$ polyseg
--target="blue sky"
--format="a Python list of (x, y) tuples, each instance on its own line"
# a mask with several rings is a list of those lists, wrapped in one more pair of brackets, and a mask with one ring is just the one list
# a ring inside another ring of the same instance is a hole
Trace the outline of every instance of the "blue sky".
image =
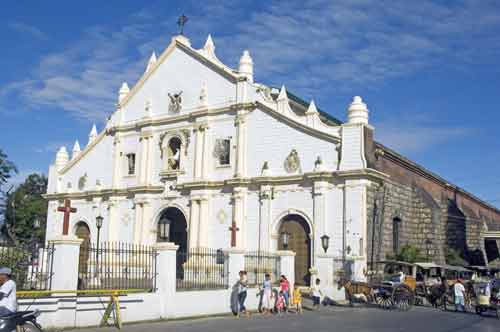
[(323, 0), (301, 1), (209, 1), (201, 3), (197, 1), (122, 1), (49, 2), (18, 1), (0, 4), (0, 39), (2, 47), (0, 66), (0, 146), (18, 166), (20, 171), (17, 181), (33, 171), (46, 172), (59, 146), (64, 145), (70, 150), (76, 138), (84, 145), (93, 122), (101, 129), (105, 118), (112, 112), (120, 84), (125, 80), (131, 85), (139, 78), (153, 49), (160, 55), (177, 29), (176, 18), (183, 12), (190, 18), (184, 31), (195, 47), (201, 47), (209, 32), (213, 35), (218, 57), (230, 66), (235, 66), (243, 49), (249, 49), (254, 59), (255, 80), (277, 86), (285, 84), (289, 90), (307, 100), (313, 98), (320, 108), (343, 120), (352, 95), (361, 95), (368, 105), (378, 140), (469, 191), (500, 207), (500, 136), (497, 129), (500, 118), (500, 1), (389, 1), (361, 0), (341, 1)]

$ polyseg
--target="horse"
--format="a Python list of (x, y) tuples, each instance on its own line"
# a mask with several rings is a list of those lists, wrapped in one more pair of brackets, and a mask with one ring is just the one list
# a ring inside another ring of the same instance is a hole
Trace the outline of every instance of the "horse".
[(346, 299), (348, 300), (350, 305), (352, 306), (354, 302), (354, 294), (363, 294), (366, 299), (368, 303), (373, 302), (374, 298), (373, 293), (373, 289), (369, 287), (368, 283), (364, 282), (359, 282), (353, 281), (346, 279), (340, 279), (338, 283), (338, 287), (339, 291), (344, 286)]

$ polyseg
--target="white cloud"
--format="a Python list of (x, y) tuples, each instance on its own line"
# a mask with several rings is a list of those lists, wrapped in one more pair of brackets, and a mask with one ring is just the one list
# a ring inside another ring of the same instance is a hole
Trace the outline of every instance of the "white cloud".
[(375, 124), (375, 139), (391, 148), (404, 154), (411, 154), (421, 152), (431, 147), (435, 147), (466, 136), (471, 134), (473, 130), (469, 128), (448, 126), (442, 124), (416, 123), (384, 122), (379, 124)]
[(48, 36), (43, 32), (39, 29), (31, 25), (21, 22), (9, 22), (8, 24), (9, 28), (22, 34), (26, 34), (36, 39), (41, 40), (47, 40)]
[[(459, 67), (482, 62), (488, 57), (500, 56), (500, 16), (496, 2), (467, 0), (445, 3), (426, 0), (417, 3), (367, 0), (343, 2), (327, 0), (269, 2), (261, 8), (252, 1), (211, 2), (200, 8), (192, 1), (192, 8), (199, 8), (199, 12), (191, 14), (185, 30), (195, 46), (201, 46), (208, 33), (212, 33), (219, 57), (229, 65), (235, 66), (243, 49), (249, 49), (254, 59), (256, 80), (278, 86), (284, 83), (300, 95), (312, 97), (323, 105), (334, 97), (355, 95), (359, 89), (375, 89), (386, 81), (414, 73), (424, 68), (455, 64)], [(43, 56), (30, 77), (10, 84), (0, 89), (0, 109), (3, 101), (15, 96), (32, 109), (46, 107), (66, 110), (82, 120), (101, 121), (113, 111), (118, 89), (124, 80), (131, 85), (138, 80), (153, 49), (160, 53), (167, 45), (175, 28), (176, 17), (166, 16), (160, 11), (145, 8), (122, 21), (122, 28), (97, 26), (87, 28), (77, 40), (60, 51)]]

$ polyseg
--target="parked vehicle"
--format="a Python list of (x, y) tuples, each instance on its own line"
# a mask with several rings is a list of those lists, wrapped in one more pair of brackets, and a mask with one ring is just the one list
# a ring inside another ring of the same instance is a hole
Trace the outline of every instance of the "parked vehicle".
[(39, 309), (34, 311), (21, 311), (4, 316), (0, 318), (0, 332), (9, 332), (13, 331), (26, 332), (43, 332), (41, 326), (37, 322), (37, 318), (40, 314)]
[[(498, 319), (500, 319), (500, 305), (499, 290), (495, 287), (493, 283), (480, 282), (474, 284), (474, 289), (476, 296), (475, 310), (478, 315), (482, 315), (484, 313), (488, 311), (494, 311)], [(493, 289), (491, 288), (493, 284)]]

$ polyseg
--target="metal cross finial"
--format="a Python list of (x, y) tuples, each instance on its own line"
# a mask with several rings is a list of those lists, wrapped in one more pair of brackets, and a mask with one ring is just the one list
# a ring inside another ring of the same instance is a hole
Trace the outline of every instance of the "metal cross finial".
[(183, 14), (178, 18), (177, 24), (179, 27), (180, 31), (180, 35), (183, 35), (183, 32), (184, 26), (188, 20), (188, 17)]

